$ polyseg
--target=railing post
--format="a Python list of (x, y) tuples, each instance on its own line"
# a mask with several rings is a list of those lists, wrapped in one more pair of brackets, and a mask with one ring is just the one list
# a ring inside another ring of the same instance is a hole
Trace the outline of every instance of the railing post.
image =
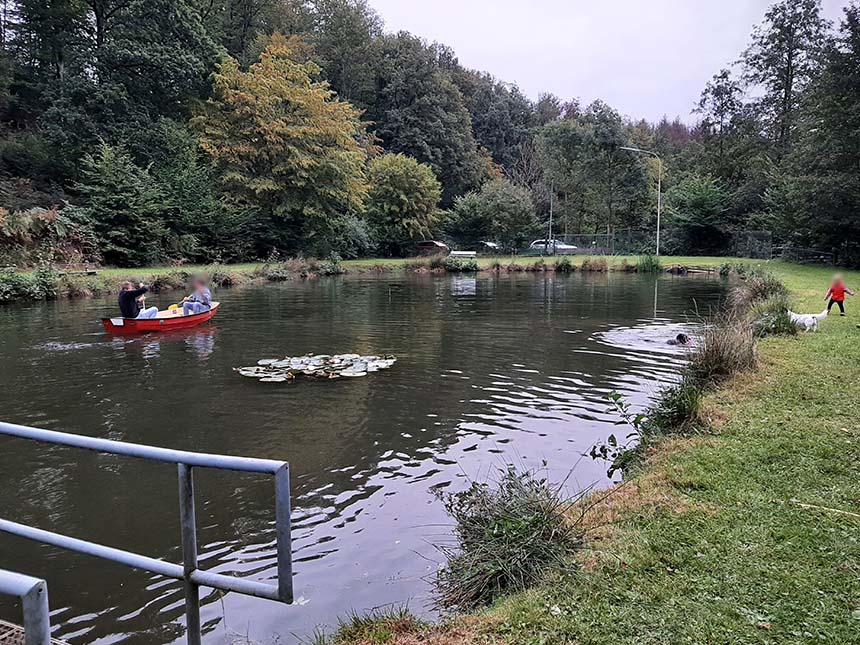
[(282, 602), (289, 603), (293, 602), (291, 526), (290, 476), (289, 464), (285, 464), (275, 472), (276, 539), (277, 543), (278, 587), (279, 597)]
[(51, 645), (50, 630), (49, 605), (47, 586), (43, 580), (36, 584), (26, 595), (22, 596), (23, 619), (25, 632), (25, 645)]
[(192, 467), (181, 463), (178, 466), (181, 535), (183, 555), (184, 585), (186, 610), (186, 636), (188, 645), (200, 645), (201, 641), (200, 605), (199, 600), (199, 586), (191, 581), (191, 575), (198, 567), (197, 555), (196, 518)]

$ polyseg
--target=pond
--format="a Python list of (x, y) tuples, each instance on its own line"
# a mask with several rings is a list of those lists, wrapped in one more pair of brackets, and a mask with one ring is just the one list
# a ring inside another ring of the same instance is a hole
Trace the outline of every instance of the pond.
[[(665, 343), (716, 305), (724, 290), (718, 278), (622, 275), (485, 275), (473, 276), (355, 276), (220, 290), (222, 309), (212, 324), (195, 330), (134, 338), (104, 335), (97, 319), (115, 311), (112, 298), (0, 307), (0, 420), (171, 448), (289, 460), (293, 475), (295, 586), (298, 603), (292, 607), (232, 594), (206, 596), (202, 614), (207, 642), (298, 642), (320, 625), (335, 626), (339, 616), (407, 600), (413, 612), (428, 614), (429, 582), (439, 557), (432, 544), (447, 538), (450, 528), (434, 491), (458, 490), (509, 462), (545, 470), (572, 491), (592, 484), (607, 485), (606, 464), (582, 456), (617, 429), (606, 398), (616, 390), (636, 407), (677, 374), (684, 355)], [(169, 560), (180, 561), (176, 467), (0, 437), (0, 517)], [(48, 579), (56, 636), (76, 642), (169, 643), (183, 639), (183, 595), (178, 582), (0, 534), (0, 566)], [(196, 476), (201, 567), (263, 579), (274, 577), (272, 482), (264, 477), (202, 472)], [(264, 358), (312, 353), (396, 354), (393, 368), (357, 379), (269, 384), (241, 377), (232, 370)], [(20, 620), (6, 598), (0, 599), (0, 618)], [(149, 299), (165, 308), (172, 300), (168, 294)]]

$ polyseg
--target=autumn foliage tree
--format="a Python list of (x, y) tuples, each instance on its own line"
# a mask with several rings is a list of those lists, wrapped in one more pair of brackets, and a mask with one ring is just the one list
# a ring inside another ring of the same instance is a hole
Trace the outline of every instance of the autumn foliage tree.
[(213, 94), (192, 122), (199, 136), (200, 145), (210, 159), (224, 191), (235, 201), (255, 207), (283, 231), (285, 226), (293, 237), (313, 235), (326, 225), (326, 219), (361, 209), (367, 190), (365, 174), (366, 148), (360, 141), (365, 134), (359, 111), (349, 104), (338, 100), (326, 82), (315, 80), (321, 70), (315, 63), (302, 60), (300, 41), (275, 34), (255, 64), (244, 72), (232, 57), (221, 64), (215, 76)]

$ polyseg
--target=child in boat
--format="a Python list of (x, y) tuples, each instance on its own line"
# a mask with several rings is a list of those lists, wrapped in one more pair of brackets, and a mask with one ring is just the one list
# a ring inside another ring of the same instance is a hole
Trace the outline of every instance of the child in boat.
[(194, 288), (194, 293), (188, 297), (184, 298), (182, 302), (184, 315), (198, 314), (207, 311), (211, 308), (212, 299), (211, 292), (206, 285), (202, 278), (198, 277), (191, 282)]
[(846, 294), (854, 296), (854, 292), (846, 287), (843, 274), (837, 274), (834, 278), (832, 283), (825, 297), (825, 301), (829, 300), (828, 309), (829, 314), (834, 305), (838, 305), (840, 310), (840, 316), (846, 316), (844, 303)]
[(123, 318), (136, 319), (151, 319), (156, 317), (158, 313), (158, 307), (142, 308), (140, 304), (144, 302), (144, 295), (148, 290), (141, 282), (136, 290), (131, 282), (126, 281), (121, 284), (121, 290), (118, 297), (118, 303)]

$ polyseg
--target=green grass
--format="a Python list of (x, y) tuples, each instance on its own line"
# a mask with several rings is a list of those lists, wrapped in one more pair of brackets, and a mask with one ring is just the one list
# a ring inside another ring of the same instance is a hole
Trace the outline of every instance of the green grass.
[[(764, 339), (759, 346), (761, 365), (756, 372), (737, 377), (705, 400), (704, 415), (711, 421), (712, 432), (690, 439), (667, 438), (637, 477), (613, 494), (595, 522), (612, 519), (592, 537), (593, 555), (537, 589), (511, 596), (470, 621), (470, 637), (456, 642), (546, 645), (573, 643), (578, 645), (860, 643), (860, 358), (860, 299), (848, 301), (849, 318), (831, 317), (823, 323), (821, 333)], [(819, 311), (833, 270), (772, 263), (771, 267), (789, 286), (793, 307), (802, 312)], [(454, 627), (447, 625), (423, 637), (443, 639)], [(847, 274), (848, 286), (860, 287), (860, 272)], [(392, 637), (387, 643), (413, 643), (409, 638)]]

